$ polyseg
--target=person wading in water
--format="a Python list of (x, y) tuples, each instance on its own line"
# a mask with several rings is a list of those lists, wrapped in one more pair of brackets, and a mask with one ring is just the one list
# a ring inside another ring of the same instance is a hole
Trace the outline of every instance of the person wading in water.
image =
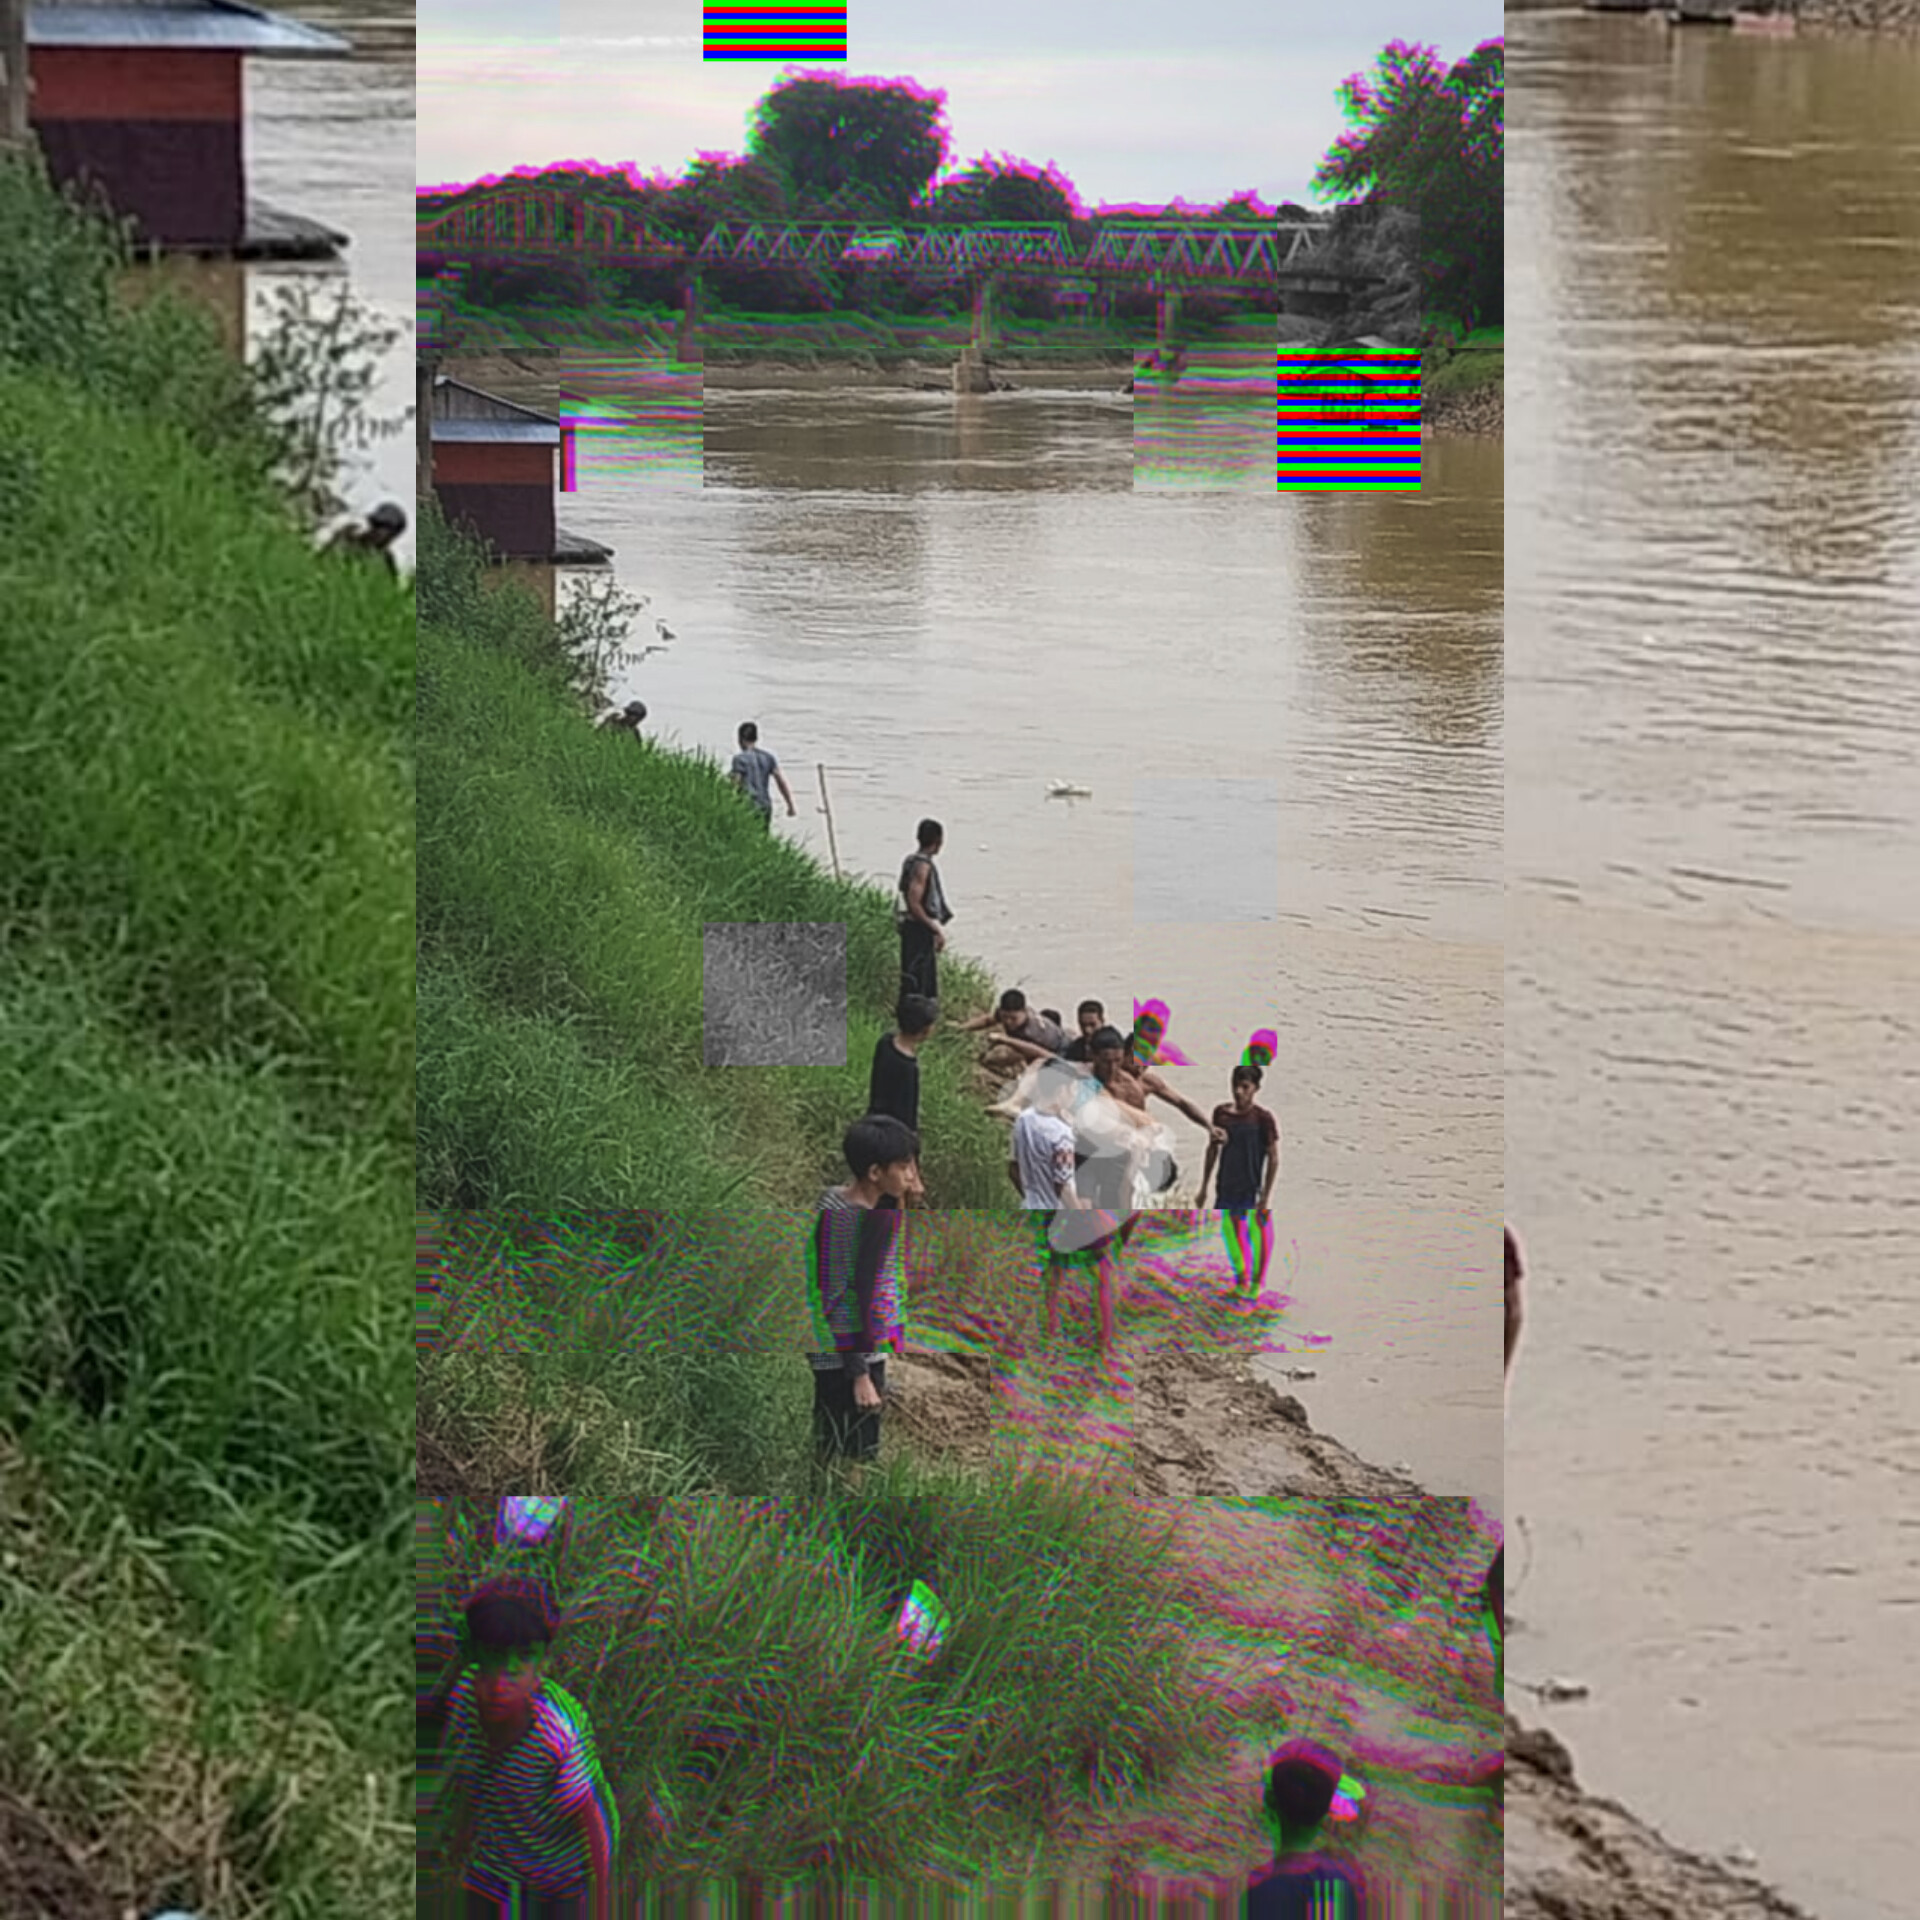
[(937, 955), (945, 946), (944, 925), (952, 919), (935, 861), (944, 843), (943, 827), (937, 820), (922, 819), (917, 830), (917, 850), (904, 860), (898, 885), (900, 900), (901, 993), (938, 1001)]

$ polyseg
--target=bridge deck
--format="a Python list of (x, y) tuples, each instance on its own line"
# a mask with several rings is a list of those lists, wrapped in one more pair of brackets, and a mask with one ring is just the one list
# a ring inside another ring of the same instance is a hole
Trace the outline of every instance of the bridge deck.
[(1148, 223), (1110, 224), (1079, 246), (1064, 226), (941, 227), (903, 223), (886, 230), (848, 222), (720, 223), (699, 243), (634, 219), (626, 208), (566, 204), (541, 196), (518, 196), (442, 211), (417, 223), (417, 248), (424, 260), (587, 256), (610, 262), (694, 269), (709, 266), (822, 270), (883, 266), (917, 280), (958, 280), (989, 272), (1012, 272), (1093, 281), (1142, 278), (1165, 284), (1284, 284), (1305, 278), (1337, 285), (1365, 284), (1377, 276), (1334, 270), (1320, 256), (1327, 230), (1323, 221), (1189, 227)]

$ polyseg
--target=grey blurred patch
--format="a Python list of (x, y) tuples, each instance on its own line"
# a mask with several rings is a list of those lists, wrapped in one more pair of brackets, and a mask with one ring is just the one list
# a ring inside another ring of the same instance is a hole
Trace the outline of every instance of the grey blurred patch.
[(703, 940), (703, 1057), (708, 1066), (843, 1066), (847, 1057), (846, 931), (843, 923), (708, 923)]
[(1135, 781), (1134, 918), (1137, 923), (1213, 923), (1276, 920), (1280, 850), (1279, 785), (1271, 780), (1142, 778)]

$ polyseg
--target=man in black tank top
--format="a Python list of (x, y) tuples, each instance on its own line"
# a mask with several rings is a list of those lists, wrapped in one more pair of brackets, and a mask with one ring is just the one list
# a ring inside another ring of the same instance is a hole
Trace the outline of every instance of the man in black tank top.
[(944, 841), (942, 824), (927, 818), (918, 824), (918, 849), (904, 861), (898, 885), (900, 900), (901, 993), (938, 1001), (937, 954), (945, 945), (943, 927), (951, 918), (935, 861)]

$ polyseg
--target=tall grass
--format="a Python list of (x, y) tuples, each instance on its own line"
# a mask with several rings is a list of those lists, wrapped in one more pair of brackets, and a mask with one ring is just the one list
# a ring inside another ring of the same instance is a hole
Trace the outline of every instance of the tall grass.
[[(423, 1325), (417, 1386), (421, 1491), (497, 1495), (553, 1487), (595, 1498), (642, 1493), (689, 1499), (704, 1490), (796, 1496), (807, 1484), (811, 1383), (803, 1355), (813, 1346), (805, 1251), (814, 1216), (809, 1209), (756, 1209), (653, 1216), (650, 1245), (621, 1247), (606, 1222), (576, 1216), (536, 1224), (508, 1217), (458, 1216), (442, 1219), (444, 1281)], [(910, 1341), (932, 1347), (968, 1344), (981, 1324), (1032, 1326), (1039, 1318), (1038, 1269), (1025, 1223), (1018, 1215), (910, 1213), (906, 1315)]]
[[(822, 1873), (837, 1882), (966, 1883), (1031, 1872), (1061, 1818), (1178, 1769), (1210, 1735), (1189, 1674), (1179, 1615), (1168, 1608), (1170, 1527), (1143, 1528), (1095, 1491), (1011, 1472), (965, 1481), (905, 1468), (813, 1506), (731, 1500), (583, 1505), (560, 1585), (569, 1616), (556, 1650), (555, 1677), (587, 1703), (623, 1817), (622, 1874), (661, 1893), (751, 1874), (776, 1883)], [(429, 1620), (494, 1564), (473, 1509), (451, 1503), (447, 1545), (422, 1567), (420, 1605)], [(924, 1577), (953, 1616), (952, 1634), (931, 1664), (909, 1656), (892, 1631), (902, 1594)]]
[[(1208, 1527), (1207, 1517), (1144, 1507), (1092, 1472), (1032, 1472), (1016, 1443), (968, 1477), (927, 1462), (898, 1431), (858, 1487), (816, 1483), (812, 1467), (803, 1209), (551, 1218), (508, 1216), (438, 1218), (439, 1284), (421, 1319), (419, 1489), (452, 1505), (452, 1545), (423, 1520), (416, 1645), (446, 1640), (450, 1599), (504, 1560), (477, 1519), (504, 1493), (570, 1494), (584, 1520), (555, 1569), (568, 1615), (558, 1673), (593, 1715), (623, 1816), (629, 1881), (677, 1891), (750, 1873), (928, 1885), (1079, 1877), (1116, 1834), (1162, 1833), (1178, 1871), (1233, 1874), (1260, 1857), (1244, 1767), (1290, 1730), (1353, 1744), (1374, 1712), (1391, 1747), (1469, 1739), (1485, 1686), (1470, 1594), (1485, 1563), (1462, 1503), (1272, 1500), (1177, 1544), (1174, 1525)], [(908, 1323), (922, 1345), (961, 1344), (973, 1323), (1037, 1317), (1038, 1267), (1019, 1220), (1003, 1213), (909, 1215)], [(887, 1628), (912, 1580), (926, 1580), (959, 1622), (946, 1658), (930, 1670), (904, 1660)], [(1382, 1860), (1413, 1879), (1427, 1838), (1422, 1787), (1383, 1783), (1374, 1843)]]
[[(412, 1399), (392, 1267), (411, 1193), (411, 601), (378, 572), (315, 556), (267, 483), (272, 442), (209, 322), (165, 299), (125, 313), (110, 298), (112, 243), (51, 193), (33, 167), (0, 166), (9, 258), (0, 283), (0, 711), (0, 1307), (0, 1616), (8, 1643), (0, 1702), (0, 1796), (27, 1802), (87, 1866), (103, 1916), (168, 1898), (227, 1919), (396, 1912), (411, 1880), (398, 1684)], [(38, 1916), (27, 1885), (7, 1885), (0, 1908)]]
[[(641, 1203), (671, 1211), (725, 1206), (741, 1196), (762, 1204), (811, 1202), (823, 1182), (846, 1177), (839, 1144), (847, 1125), (865, 1111), (873, 1044), (890, 1025), (900, 976), (889, 894), (875, 885), (835, 880), (802, 850), (768, 835), (710, 755), (680, 753), (587, 728), (550, 625), (527, 598), (480, 587), (478, 556), (429, 510), (421, 526), (419, 696), (424, 838), (418, 897), (420, 1203), (435, 1208), (605, 1209)], [(706, 1064), (702, 1002), (703, 930), (710, 922), (844, 924), (848, 1013), (845, 1065), (736, 1069)], [(1006, 1205), (1006, 1136), (966, 1088), (965, 1047), (949, 1034), (922, 1053), (924, 1170), (938, 1206)], [(992, 987), (980, 970), (948, 957), (942, 984), (949, 1017), (987, 1005)]]

